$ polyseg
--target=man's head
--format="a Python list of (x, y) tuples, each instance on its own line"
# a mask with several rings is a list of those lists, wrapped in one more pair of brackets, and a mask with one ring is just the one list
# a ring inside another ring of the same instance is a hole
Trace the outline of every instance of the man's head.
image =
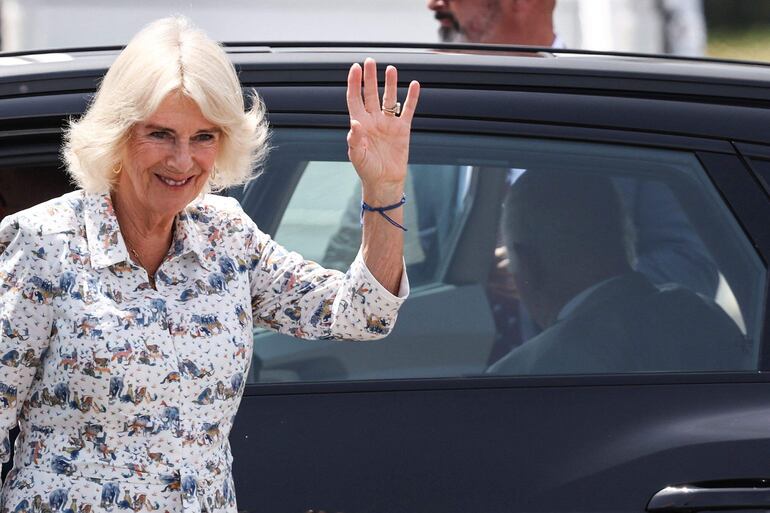
[(428, 0), (428, 7), (436, 13), (436, 17), (442, 25), (440, 36), (443, 30), (454, 37), (458, 33), (462, 41), (474, 43), (526, 45), (537, 46), (551, 46), (554, 40), (553, 21), (553, 13), (555, 6), (555, 0)]
[(502, 220), (502, 229), (509, 255), (511, 270), (521, 299), (538, 325), (545, 329), (554, 323), (561, 308), (574, 296), (591, 286), (606, 279), (630, 271), (629, 258), (630, 238), (622, 205), (611, 181), (602, 176), (580, 173), (531, 170), (524, 173), (514, 184), (505, 199)]

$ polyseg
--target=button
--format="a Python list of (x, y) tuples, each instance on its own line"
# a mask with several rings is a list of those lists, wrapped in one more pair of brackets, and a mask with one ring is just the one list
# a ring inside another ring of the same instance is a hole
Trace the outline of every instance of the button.
[(183, 500), (188, 501), (196, 500), (197, 485), (197, 479), (191, 475), (185, 475), (181, 477), (181, 489), (183, 496)]

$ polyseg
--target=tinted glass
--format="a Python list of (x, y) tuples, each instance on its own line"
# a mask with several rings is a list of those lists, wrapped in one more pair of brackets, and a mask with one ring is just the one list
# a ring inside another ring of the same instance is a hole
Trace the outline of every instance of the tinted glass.
[[(732, 371), (756, 369), (765, 270), (696, 158), (685, 152), (582, 143), (496, 137), (416, 134), (412, 140), (406, 211), (407, 227), (406, 261), (412, 292), (391, 335), (382, 341), (362, 344), (324, 341), (300, 341), (259, 329), (255, 334), (255, 362), (250, 382), (313, 381), (506, 375)], [(276, 240), (327, 266), (343, 270), (355, 256), (360, 242), (360, 194), (354, 169), (347, 162), (343, 131), (284, 130), (276, 133), (272, 167), (253, 187), (266, 187), (281, 174), (278, 207)], [(254, 214), (260, 206), (249, 204), (247, 190), (243, 205)]]
[(56, 162), (43, 162), (32, 165), (6, 164), (0, 161), (0, 221), (5, 215), (9, 215), (70, 191), (73, 187), (64, 171), (59, 169)]

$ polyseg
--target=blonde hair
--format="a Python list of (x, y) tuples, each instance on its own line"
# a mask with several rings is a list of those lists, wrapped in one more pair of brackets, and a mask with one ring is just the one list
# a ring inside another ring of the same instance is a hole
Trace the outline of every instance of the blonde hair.
[(136, 34), (110, 67), (86, 113), (77, 121), (71, 121), (65, 135), (63, 154), (69, 174), (78, 186), (89, 192), (102, 193), (109, 192), (116, 177), (114, 170), (120, 168), (122, 150), (132, 127), (152, 114), (169, 93), (178, 91), (195, 102), (206, 119), (215, 124), (222, 130), (220, 148), (207, 187), (216, 190), (245, 183), (252, 178), (257, 167), (263, 162), (268, 150), (268, 131), (264, 105), (256, 92), (252, 92), (252, 108), (246, 112), (241, 87), (234, 67), (223, 49), (184, 17), (170, 17), (155, 21)]

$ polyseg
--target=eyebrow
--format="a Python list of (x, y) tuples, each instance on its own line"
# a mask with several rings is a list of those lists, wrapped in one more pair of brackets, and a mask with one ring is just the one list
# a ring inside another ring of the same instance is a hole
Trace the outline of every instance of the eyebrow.
[[(176, 135), (176, 131), (170, 128), (158, 125), (152, 124), (148, 124), (144, 126), (149, 130), (160, 131), (166, 131)], [(195, 134), (204, 133), (220, 133), (221, 129), (218, 127), (213, 127), (209, 128), (199, 129)]]

